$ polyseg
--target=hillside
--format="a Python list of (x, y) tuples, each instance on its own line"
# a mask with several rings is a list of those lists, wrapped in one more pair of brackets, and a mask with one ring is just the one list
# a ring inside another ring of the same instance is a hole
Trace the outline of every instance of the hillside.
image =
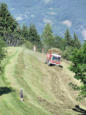
[[(82, 104), (84, 102), (77, 102), (76, 99), (78, 92), (73, 90), (69, 85), (70, 82), (74, 83), (79, 85), (80, 83), (71, 76), (75, 75), (71, 72), (70, 72), (68, 68), (70, 64), (70, 62), (63, 60), (62, 61), (63, 69), (58, 67), (49, 67), (48, 65), (44, 64), (45, 59), (45, 55), (40, 53), (34, 53), (34, 52), (24, 48), (16, 47), (10, 47), (6, 50), (8, 51), (8, 55), (6, 59), (4, 60), (4, 64), (5, 68), (4, 75), (1, 76), (0, 85), (0, 87), (8, 87), (10, 86), (15, 90), (11, 92), (11, 91), (6, 94), (2, 94), (0, 97), (0, 115), (45, 115), (78, 115), (76, 112), (72, 111), (72, 108), (76, 105), (78, 104), (83, 107)], [(19, 97), (19, 93), (21, 88), (23, 88), (24, 94), (24, 102), (21, 102), (20, 98)], [(85, 103), (84, 106), (86, 105)]]

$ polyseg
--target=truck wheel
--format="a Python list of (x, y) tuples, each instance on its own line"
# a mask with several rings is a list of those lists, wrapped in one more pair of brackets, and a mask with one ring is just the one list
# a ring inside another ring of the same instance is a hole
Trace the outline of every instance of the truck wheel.
[(58, 66), (61, 68), (63, 68), (63, 66), (61, 65)]

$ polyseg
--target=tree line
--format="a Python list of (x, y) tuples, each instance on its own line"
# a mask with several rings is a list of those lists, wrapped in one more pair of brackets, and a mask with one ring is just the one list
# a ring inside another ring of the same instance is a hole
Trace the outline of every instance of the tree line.
[(35, 25), (34, 24), (30, 24), (30, 26), (28, 26), (24, 24), (21, 27), (19, 24), (16, 19), (12, 16), (8, 9), (8, 8), (7, 4), (3, 3), (1, 3), (0, 6), (0, 44), (3, 44), (0, 46), (3, 53), (3, 54), (1, 53), (0, 54), (1, 59), (0, 59), (1, 61), (2, 60), (2, 56), (4, 59), (5, 56), (2, 55), (4, 55), (5, 55), (4, 53), (4, 48), (2, 47), (7, 46), (19, 46), (24, 44), (26, 47), (31, 48), (35, 45), (37, 47), (38, 51), (41, 51), (43, 47), (46, 53), (49, 50), (47, 49), (53, 48), (57, 48), (61, 49), (63, 53), (62, 54), (63, 57), (69, 60), (71, 55), (72, 55), (72, 50), (73, 52), (74, 48), (78, 48), (78, 50), (81, 46), (81, 44), (75, 32), (73, 38), (72, 37), (70, 33), (69, 29), (66, 30), (64, 34), (64, 38), (58, 35), (54, 35), (52, 29), (51, 25), (50, 24), (46, 24), (43, 31), (41, 35), (38, 32)]
[(24, 26), (20, 26), (16, 20), (11, 14), (8, 9), (7, 5), (5, 3), (1, 3), (0, 6), (0, 38), (2, 38), (5, 42), (7, 46), (18, 46), (23, 44), (29, 41), (32, 45), (36, 45), (38, 48), (39, 49), (44, 48), (45, 50), (46, 51), (51, 48), (53, 47), (58, 48), (60, 48), (62, 50), (67, 50), (67, 47), (71, 47), (69, 48), (72, 49), (72, 47), (80, 48), (81, 46), (80, 42), (76, 34), (74, 32), (74, 36), (72, 40), (72, 38), (68, 29), (67, 29), (65, 33), (64, 38), (60, 37), (62, 36), (55, 35), (53, 34), (51, 25), (50, 24), (46, 24), (43, 31), (42, 35), (39, 34), (37, 30), (35, 25), (33, 24), (32, 24), (29, 26), (28, 26), (24, 24), (22, 25)]

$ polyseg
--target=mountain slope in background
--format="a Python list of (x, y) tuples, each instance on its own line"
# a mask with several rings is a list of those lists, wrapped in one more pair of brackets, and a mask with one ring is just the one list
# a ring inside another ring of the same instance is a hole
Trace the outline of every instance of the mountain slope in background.
[(28, 25), (31, 23), (37, 24), (35, 25), (40, 33), (43, 31), (44, 25), (44, 24), (49, 23), (52, 25), (54, 33), (59, 35), (63, 36), (64, 32), (67, 27), (70, 29), (72, 34), (75, 32), (78, 34), (80, 40), (83, 41), (85, 38), (86, 40), (86, 17), (85, 13), (86, 9), (86, 0), (39, 0), (14, 0), (16, 1), (8, 0), (0, 0), (0, 2), (4, 2), (8, 4), (9, 10), (10, 10), (12, 14), (20, 24), (22, 24), (24, 23)]

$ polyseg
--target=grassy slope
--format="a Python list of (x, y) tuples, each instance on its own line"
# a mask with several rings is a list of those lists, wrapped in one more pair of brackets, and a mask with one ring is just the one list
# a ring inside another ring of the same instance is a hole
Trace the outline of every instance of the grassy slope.
[[(5, 95), (2, 95), (0, 98), (0, 115), (24, 115), (55, 115), (76, 115), (76, 113), (71, 110), (74, 105), (77, 104), (75, 97), (78, 94), (71, 90), (70, 92), (70, 88), (68, 85), (69, 82), (72, 81), (75, 83), (77, 83), (78, 82), (71, 78), (71, 74), (72, 75), (74, 74), (69, 71), (68, 71), (66, 62), (63, 61), (62, 63), (64, 67), (64, 69), (62, 70), (58, 68), (54, 67), (51, 68), (44, 64), (44, 55), (39, 53), (35, 53), (26, 49), (22, 48), (14, 48), (10, 47), (12, 48), (8, 48), (8, 56), (4, 63), (5, 63), (5, 69), (4, 78), (2, 75), (0, 82), (0, 86), (10, 86), (14, 88), (15, 90), (16, 91)], [(20, 101), (19, 94), (20, 88), (23, 88), (24, 92), (24, 102), (22, 102)]]

